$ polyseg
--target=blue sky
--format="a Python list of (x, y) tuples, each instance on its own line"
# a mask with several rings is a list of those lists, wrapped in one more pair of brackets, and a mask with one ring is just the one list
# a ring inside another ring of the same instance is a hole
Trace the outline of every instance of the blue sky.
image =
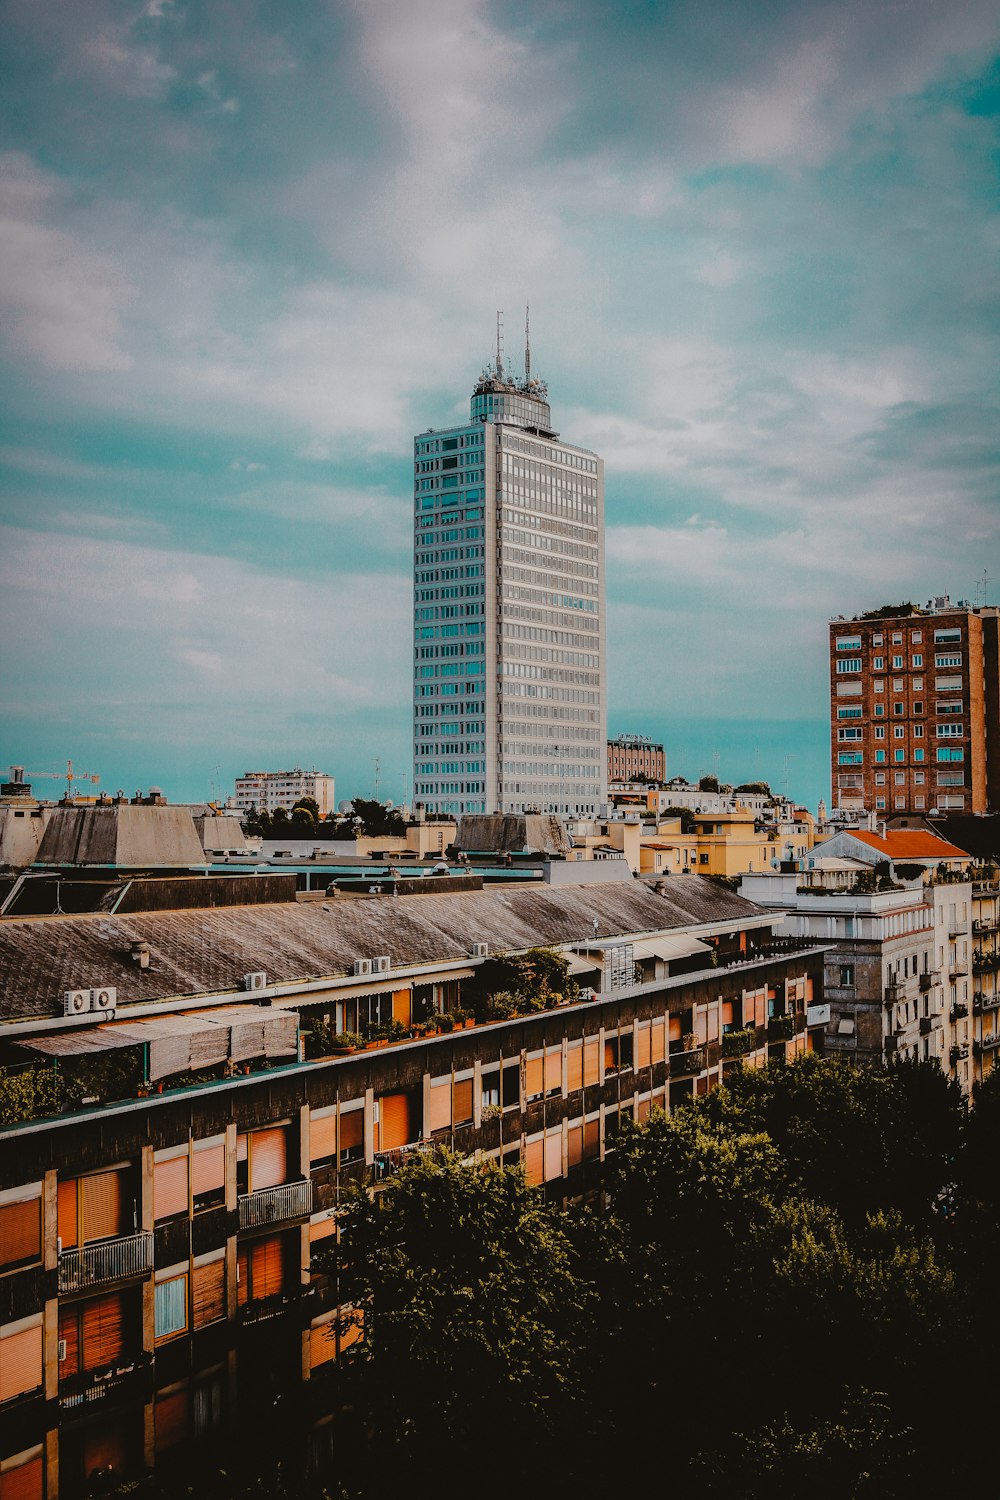
[(462, 416), (504, 307), (509, 353), (519, 356), (524, 302), (532, 302), (532, 353), (563, 435), (606, 456), (610, 728), (664, 737), (670, 773), (765, 777), (814, 805), (828, 785), (826, 628), (829, 615), (940, 593), (973, 600), (988, 568), (990, 602), (998, 602), (998, 7), (995, 0), (814, 3), (657, 3), (251, 0), (7, 0), (0, 161), (2, 760), (55, 772), (69, 756), (110, 790), (158, 783), (175, 799), (223, 794), (243, 768), (301, 764), (334, 772), (340, 796), (371, 793), (379, 754), (382, 794), (400, 798), (409, 769), (410, 437)]

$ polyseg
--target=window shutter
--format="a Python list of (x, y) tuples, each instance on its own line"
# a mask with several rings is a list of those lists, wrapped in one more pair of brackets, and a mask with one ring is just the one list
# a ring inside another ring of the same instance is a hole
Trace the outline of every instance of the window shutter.
[(568, 1048), (567, 1059), (567, 1087), (569, 1094), (577, 1091), (583, 1087), (583, 1043), (571, 1043)]
[(598, 1119), (593, 1120), (585, 1122), (584, 1131), (584, 1157), (589, 1160), (600, 1158), (600, 1123)]
[(159, 1220), (187, 1214), (189, 1206), (188, 1189), (188, 1158), (186, 1154), (165, 1160), (154, 1160), (154, 1218)]
[(314, 1369), (334, 1359), (336, 1355), (336, 1326), (335, 1319), (310, 1330), (310, 1368)]
[(155, 1405), (155, 1449), (158, 1454), (184, 1441), (188, 1434), (188, 1393), (186, 1389), (167, 1396), (158, 1396)]
[(122, 1211), (123, 1207), (122, 1174), (116, 1170), (83, 1177), (80, 1181), (80, 1209), (82, 1236), (85, 1243), (112, 1237), (122, 1233)]
[(76, 1375), (80, 1368), (80, 1347), (79, 1343), (80, 1325), (80, 1304), (72, 1304), (59, 1310), (58, 1338), (66, 1344), (66, 1357), (58, 1365), (59, 1379), (66, 1379)]
[(758, 991), (754, 997), (754, 1024), (760, 1026), (764, 1025), (766, 1021), (766, 992)]
[(310, 1161), (314, 1162), (335, 1158), (337, 1150), (336, 1143), (336, 1108), (320, 1116), (310, 1115)]
[(652, 1064), (662, 1063), (665, 1059), (665, 1024), (663, 1018), (653, 1020), (650, 1029), (650, 1059)]
[(38, 1196), (25, 1201), (10, 1203), (0, 1206), (0, 1266), (10, 1266), (39, 1259), (41, 1254), (41, 1201)]
[(89, 1371), (101, 1370), (109, 1367), (121, 1360), (124, 1350), (122, 1293), (115, 1293), (84, 1303), (82, 1311), (82, 1339), (83, 1369)]
[(544, 1078), (545, 1094), (562, 1090), (562, 1047), (558, 1047), (547, 1049), (544, 1059)]
[(440, 1083), (432, 1083), (430, 1090), (429, 1127), (431, 1132), (444, 1129), (450, 1129), (452, 1122), (452, 1090), (450, 1080), (445, 1080)]
[(409, 1096), (405, 1093), (381, 1096), (379, 1103), (379, 1150), (391, 1150), (407, 1144), (410, 1139), (410, 1119)]
[(680, 1041), (682, 1034), (681, 1017), (677, 1014), (671, 1014), (668, 1019), (669, 1033), (669, 1041)]
[(525, 1094), (527, 1099), (532, 1099), (543, 1095), (545, 1087), (544, 1074), (544, 1056), (527, 1058), (525, 1077)]
[(723, 1026), (733, 1024), (733, 1003), (730, 999), (729, 1001), (723, 1001), (721, 1007), (721, 1021)]
[(0, 1339), (0, 1402), (37, 1389), (42, 1383), (42, 1325), (38, 1325)]
[(569, 1126), (567, 1134), (567, 1167), (572, 1168), (580, 1164), (583, 1159), (584, 1129), (583, 1123), (577, 1125)]
[(251, 1290), (253, 1300), (257, 1301), (280, 1295), (284, 1289), (284, 1245), (280, 1235), (256, 1242), (252, 1245)]
[(41, 1453), (17, 1466), (0, 1472), (0, 1500), (43, 1500), (43, 1459)]
[(195, 1329), (225, 1318), (225, 1260), (221, 1258), (194, 1267), (192, 1272), (193, 1322)]
[(252, 1132), (250, 1151), (250, 1187), (252, 1191), (283, 1184), (287, 1179), (287, 1128), (281, 1127)]
[(599, 1084), (599, 1039), (595, 1037), (584, 1040), (584, 1087), (590, 1087)]
[(224, 1141), (203, 1144), (195, 1141), (191, 1167), (192, 1183), (192, 1193), (195, 1198), (224, 1190), (225, 1182), (225, 1150)]
[(455, 1126), (468, 1123), (473, 1119), (473, 1079), (469, 1079), (454, 1083), (454, 1095), (453, 1114)]
[(604, 1065), (606, 1073), (614, 1070), (617, 1066), (617, 1037), (606, 1039), (604, 1045)]
[(363, 1150), (364, 1141), (364, 1110), (359, 1108), (341, 1114), (339, 1120), (339, 1151), (342, 1156), (347, 1152)]
[(526, 1146), (524, 1163), (526, 1179), (529, 1185), (540, 1185), (544, 1179), (544, 1145), (543, 1138), (528, 1142)]
[(310, 1224), (309, 1234), (310, 1245), (336, 1234), (337, 1225), (335, 1218), (327, 1218)]
[(64, 1250), (76, 1246), (78, 1242), (78, 1184), (76, 1179), (67, 1181), (60, 1181), (58, 1185), (58, 1225), (57, 1232)]
[(648, 1024), (639, 1027), (637, 1041), (636, 1068), (644, 1068), (650, 1066), (651, 1058), (651, 1029)]
[(546, 1181), (552, 1181), (562, 1177), (562, 1132), (560, 1128), (547, 1133), (544, 1139), (544, 1176)]
[(246, 1248), (239, 1248), (237, 1256), (237, 1302), (240, 1307), (244, 1306), (249, 1298), (249, 1258)]

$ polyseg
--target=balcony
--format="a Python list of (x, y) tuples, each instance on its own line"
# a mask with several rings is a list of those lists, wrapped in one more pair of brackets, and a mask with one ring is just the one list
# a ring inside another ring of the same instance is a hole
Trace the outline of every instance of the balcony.
[(967, 1017), (969, 1013), (969, 1008), (967, 1004), (963, 1002), (958, 1002), (952, 1005), (949, 1014), (949, 1018), (952, 1023), (958, 1020)]
[(989, 993), (982, 991), (976, 991), (974, 994), (974, 1006), (977, 1011), (986, 1011), (995, 1009), (1000, 1007), (1000, 991)]
[(102, 1370), (86, 1371), (59, 1381), (58, 1400), (61, 1409), (70, 1409), (111, 1399), (135, 1386), (137, 1375), (151, 1368), (152, 1356), (144, 1352), (136, 1355), (130, 1360)]
[(271, 1296), (249, 1301), (239, 1309), (238, 1318), (242, 1325), (257, 1325), (283, 1316), (297, 1298), (290, 1292), (276, 1293)]
[(143, 1232), (60, 1252), (58, 1263), (58, 1289), (60, 1293), (72, 1292), (90, 1286), (145, 1274), (153, 1269), (153, 1235), (149, 1232)]
[(724, 1033), (721, 1039), (721, 1054), (724, 1059), (729, 1059), (741, 1057), (756, 1049), (756, 1029), (753, 1025)]
[(993, 1050), (1000, 1047), (1000, 1030), (981, 1038), (981, 1044), (983, 1051)]
[(671, 1077), (688, 1076), (702, 1072), (706, 1065), (705, 1050), (702, 1046), (691, 1050), (672, 1052), (669, 1057), (669, 1073)]
[(957, 1061), (967, 1059), (969, 1055), (969, 1048), (967, 1044), (953, 1045), (950, 1050), (950, 1061), (953, 1066)]
[(421, 1142), (387, 1150), (374, 1152), (373, 1174), (376, 1181), (383, 1181), (395, 1175), (409, 1162), (422, 1155), (432, 1154), (438, 1148), (435, 1142)]
[(929, 1017), (919, 1017), (919, 1036), (926, 1036), (931, 1033), (933, 1026), (933, 1018)]
[(238, 1198), (238, 1220), (240, 1229), (252, 1228), (303, 1217), (309, 1214), (312, 1208), (312, 1181), (308, 1179), (261, 1189)]
[(919, 992), (924, 993), (930, 991), (933, 985), (935, 976), (931, 972), (926, 972), (919, 975)]
[(772, 1043), (790, 1040), (795, 1035), (795, 1018), (790, 1015), (773, 1017), (767, 1024), (767, 1040)]

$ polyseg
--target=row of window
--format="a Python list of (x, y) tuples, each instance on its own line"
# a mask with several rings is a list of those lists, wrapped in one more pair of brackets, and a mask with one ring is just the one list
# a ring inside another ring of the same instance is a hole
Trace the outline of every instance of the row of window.
[[(960, 643), (962, 639), (962, 631), (960, 627), (941, 627), (933, 630), (933, 640), (935, 644)], [(839, 636), (835, 638), (835, 648), (838, 652), (849, 650), (853, 651), (862, 649), (862, 636), (857, 634)], [(922, 628), (910, 631), (910, 644), (920, 644), (924, 641)], [(891, 632), (891, 645), (902, 645), (904, 641), (903, 631)], [(882, 646), (884, 642), (884, 633), (874, 633), (871, 637), (871, 646)]]

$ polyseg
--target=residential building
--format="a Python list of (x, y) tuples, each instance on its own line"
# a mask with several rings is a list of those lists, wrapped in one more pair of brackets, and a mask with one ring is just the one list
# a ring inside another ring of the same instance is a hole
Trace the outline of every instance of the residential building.
[(994, 865), (973, 872), (973, 904), (972, 909), (973, 951), (972, 955), (973, 989), (973, 1050), (975, 1078), (978, 1082), (991, 1072), (1000, 1056), (1000, 870)]
[(822, 855), (783, 866), (782, 871), (742, 877), (740, 892), (763, 907), (786, 911), (780, 931), (795, 940), (826, 943), (823, 1010), (812, 1015), (810, 1024), (823, 1029), (823, 1049), (870, 1061), (897, 1055), (936, 1061), (968, 1094), (976, 1077), (972, 1043), (973, 886), (966, 872), (968, 857), (931, 835), (904, 832), (878, 837), (859, 832), (840, 834), (822, 846)]
[(609, 783), (627, 784), (639, 781), (660, 785), (665, 779), (666, 764), (663, 744), (655, 744), (644, 736), (633, 734), (621, 734), (607, 742), (608, 763), (607, 774)]
[(938, 597), (922, 608), (888, 606), (853, 618), (839, 617), (830, 623), (831, 747), (833, 807), (848, 810), (977, 813), (1000, 807), (1000, 610)]
[[(313, 1249), (337, 1231), (337, 1205), (349, 1184), (377, 1190), (410, 1154), (444, 1142), (466, 1157), (523, 1163), (529, 1179), (559, 1201), (596, 1195), (621, 1122), (708, 1091), (733, 1067), (795, 1056), (810, 1047), (806, 1010), (822, 1000), (822, 950), (772, 936), (777, 916), (696, 875), (662, 882), (490, 890), (405, 896), (64, 917), (0, 922), (0, 1067), (17, 1058), (58, 1062), (61, 1074), (108, 1059), (106, 1081), (81, 1110), (0, 1128), (0, 1466), (5, 1500), (55, 1500), (124, 1481), (238, 1421), (272, 1423), (278, 1397), (289, 1440), (307, 1452), (320, 1446), (333, 1399), (325, 1378), (364, 1334), (311, 1263)], [(582, 991), (550, 996), (552, 1009), (471, 1026), (464, 1015), (472, 997), (489, 994), (490, 953), (558, 946)], [(404, 1039), (335, 1056), (330, 1033), (375, 1029)], [(118, 1010), (80, 1012), (62, 998), (98, 993)], [(131, 1067), (134, 1096), (120, 1097)]]
[(499, 343), (496, 361), (475, 384), (468, 423), (420, 434), (414, 439), (414, 797), (432, 816), (543, 811), (569, 816), (598, 816), (606, 804), (606, 751), (603, 462), (596, 454), (565, 442), (554, 430), (546, 385), (530, 375), (530, 355), (526, 349), (524, 381), (505, 369)]
[(335, 811), (335, 778), (328, 774), (296, 768), (288, 771), (249, 771), (236, 778), (233, 802), (238, 812), (245, 814), (251, 810), (272, 813), (280, 808), (290, 812), (297, 802), (304, 798), (311, 798), (316, 801), (321, 819)]

